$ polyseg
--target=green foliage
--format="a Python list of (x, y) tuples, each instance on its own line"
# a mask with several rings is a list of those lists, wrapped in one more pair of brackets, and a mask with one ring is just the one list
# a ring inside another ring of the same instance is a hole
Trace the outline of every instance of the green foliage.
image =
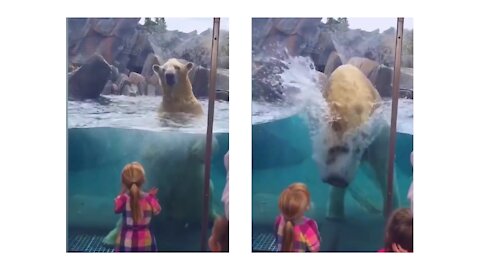
[(338, 31), (347, 31), (349, 28), (348, 19), (345, 17), (340, 17), (336, 19), (331, 17), (330, 16), (327, 20), (326, 25), (329, 30), (333, 32)]
[(413, 55), (413, 30), (407, 30), (405, 31), (404, 31), (402, 51), (402, 54), (411, 55)]
[(219, 53), (220, 55), (229, 56), (229, 43), (226, 44), (222, 46), (220, 46), (220, 51)]
[(145, 20), (144, 25), (149, 33), (162, 33), (166, 31), (167, 26), (164, 18), (159, 18), (158, 17), (152, 19), (152, 18), (145, 18)]

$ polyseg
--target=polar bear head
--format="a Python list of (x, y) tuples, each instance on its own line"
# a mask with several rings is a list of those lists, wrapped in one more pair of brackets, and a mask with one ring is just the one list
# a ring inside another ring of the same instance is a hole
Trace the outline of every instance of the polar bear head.
[(386, 159), (388, 151), (389, 129), (389, 125), (382, 117), (381, 112), (378, 112), (364, 124), (354, 131), (341, 136), (333, 130), (326, 132), (328, 134), (325, 140), (323, 155), (324, 166), (322, 166), (323, 174), (323, 181), (334, 186), (345, 188), (354, 180), (355, 176), (361, 162), (365, 160), (370, 161), (374, 159), (379, 159), (379, 155)]
[(152, 66), (153, 71), (157, 74), (161, 81), (162, 87), (167, 95), (170, 91), (174, 91), (177, 87), (182, 89), (187, 88), (191, 91), (191, 86), (190, 82), (188, 78), (188, 74), (194, 65), (190, 62), (185, 63), (185, 64), (174, 58), (172, 58), (162, 65), (163, 66), (157, 65)]
[(349, 140), (334, 140), (339, 143), (333, 143), (326, 149), (325, 158), (324, 174), (323, 181), (333, 186), (344, 188), (348, 186), (353, 181), (357, 169), (360, 164), (362, 153), (363, 155), (365, 149), (363, 149), (357, 144)]

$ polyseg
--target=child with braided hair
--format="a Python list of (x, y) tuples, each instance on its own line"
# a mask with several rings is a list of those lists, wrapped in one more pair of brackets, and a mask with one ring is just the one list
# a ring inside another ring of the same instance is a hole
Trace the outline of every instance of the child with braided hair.
[(303, 215), (310, 207), (310, 194), (306, 186), (301, 183), (294, 183), (287, 187), (281, 194), (279, 200), (279, 207), (281, 214), (276, 218), (275, 227), (277, 238), (278, 251), (287, 252), (318, 252), (320, 249), (320, 243), (321, 239), (316, 221)]
[(139, 162), (134, 162), (126, 165), (123, 170), (121, 175), (122, 189), (120, 193), (114, 200), (114, 210), (117, 214), (122, 213), (122, 221), (120, 233), (116, 236), (115, 251), (119, 252), (148, 251), (156, 251), (156, 244), (154, 235), (150, 228), (150, 222), (153, 215), (157, 215), (161, 212), (161, 207), (156, 198), (157, 189), (153, 188), (147, 194), (140, 189), (146, 181), (144, 168)]

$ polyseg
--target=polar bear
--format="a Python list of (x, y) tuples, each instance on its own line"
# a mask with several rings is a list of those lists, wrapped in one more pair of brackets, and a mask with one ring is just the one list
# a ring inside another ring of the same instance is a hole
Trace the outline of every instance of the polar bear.
[[(145, 168), (147, 182), (144, 188), (145, 192), (152, 187), (158, 188), (157, 197), (162, 208), (162, 212), (159, 217), (152, 220), (152, 226), (158, 227), (158, 224), (163, 224), (163, 228), (168, 227), (172, 230), (165, 233), (181, 233), (181, 230), (194, 226), (198, 227), (202, 219), (204, 194), (204, 177), (206, 142), (203, 135), (193, 134), (179, 134), (173, 138), (169, 133), (164, 134), (158, 134), (153, 138), (144, 138), (151, 141), (142, 151), (140, 162)], [(113, 246), (122, 224), (122, 219), (119, 219), (116, 225), (103, 240), (103, 243), (109, 246)], [(211, 222), (216, 218), (219, 206), (213, 202), (213, 194), (214, 186), (210, 179), (209, 218)], [(213, 136), (212, 141), (212, 156), (218, 148), (218, 140)]]
[[(328, 80), (326, 88), (323, 94), (326, 101), (330, 108), (331, 121), (324, 141), (326, 148), (323, 158), (323, 170), (322, 175), (323, 181), (331, 185), (327, 217), (344, 219), (344, 200), (346, 189), (354, 179), (361, 161), (370, 165), (374, 173), (373, 180), (385, 197), (387, 184), (389, 135), (389, 123), (382, 118), (378, 117), (374, 118), (373, 115), (381, 103), (381, 98), (378, 92), (365, 75), (355, 66), (346, 63), (334, 70)], [(395, 208), (398, 204), (397, 195), (394, 191), (393, 202)]]
[(195, 115), (203, 115), (203, 109), (193, 93), (191, 83), (188, 74), (194, 65), (190, 62), (184, 64), (177, 59), (171, 58), (161, 66), (156, 64), (151, 67), (160, 80), (163, 91), (163, 99), (159, 111), (162, 115), (174, 113), (187, 113)]
[[(175, 142), (170, 137), (167, 141), (173, 145), (166, 146), (166, 140), (159, 140), (150, 145), (143, 158), (145, 168), (149, 168), (148, 175), (149, 179), (152, 179), (150, 184), (159, 189), (158, 197), (163, 209), (161, 219), (184, 225), (200, 223), (203, 214), (204, 184), (205, 159), (206, 143), (204, 136), (192, 135), (194, 137), (183, 135), (179, 135)], [(215, 218), (212, 199), (214, 186), (210, 178), (210, 201), (209, 203), (210, 217)], [(218, 148), (218, 142), (214, 136), (212, 139), (212, 156)], [(175, 144), (182, 144), (182, 147), (175, 146)]]

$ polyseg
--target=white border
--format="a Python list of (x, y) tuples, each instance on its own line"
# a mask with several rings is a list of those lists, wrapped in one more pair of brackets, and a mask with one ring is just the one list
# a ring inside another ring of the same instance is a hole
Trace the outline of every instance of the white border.
[[(453, 267), (474, 264), (479, 224), (478, 219), (478, 152), (480, 148), (478, 132), (478, 69), (478, 42), (474, 42), (478, 24), (473, 6), (457, 1), (452, 5), (420, 1), (298, 1), (283, 3), (276, 1), (115, 1), (53, 1), (36, 1), (9, 2), (7, 7), (2, 8), (2, 93), (0, 111), (2, 122), (1, 151), (3, 164), (1, 178), (1, 244), (2, 264), (30, 268), (49, 266), (72, 269), (101, 268), (119, 269), (136, 268), (210, 268), (214, 269), (243, 268), (291, 268), (295, 267), (332, 268), (405, 269), (424, 265)], [(131, 17), (135, 15), (175, 17), (230, 17), (230, 82), (231, 88), (230, 119), (231, 237), (229, 254), (179, 253), (105, 255), (65, 253), (66, 102), (65, 53), (66, 34), (65, 18), (78, 16)], [(251, 254), (251, 129), (250, 125), (251, 69), (251, 17), (328, 17), (393, 17), (398, 15), (414, 18), (415, 44), (415, 171), (415, 253), (402, 255), (388, 254)]]

